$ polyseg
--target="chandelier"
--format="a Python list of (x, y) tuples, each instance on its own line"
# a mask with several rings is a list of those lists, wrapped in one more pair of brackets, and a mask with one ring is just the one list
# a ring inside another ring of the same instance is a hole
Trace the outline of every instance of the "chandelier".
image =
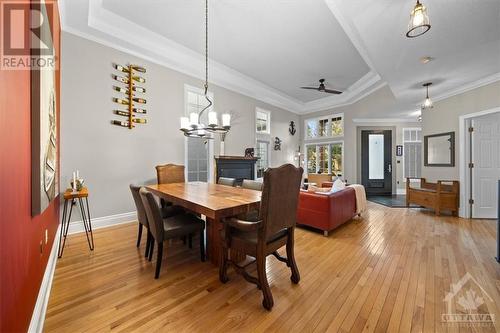
[(431, 27), (429, 19), (427, 12), (427, 8), (423, 5), (417, 0), (416, 4), (410, 15), (410, 21), (408, 25), (408, 30), (406, 34), (407, 38), (413, 38), (422, 35), (428, 31)]
[(213, 103), (208, 95), (208, 0), (205, 0), (205, 73), (204, 96), (208, 103), (199, 113), (194, 112), (190, 113), (189, 117), (181, 117), (180, 121), (181, 125), (180, 130), (188, 137), (208, 139), (213, 139), (212, 133), (218, 133), (224, 135), (230, 130), (230, 114), (222, 114), (221, 124), (219, 125), (217, 113), (214, 111), (208, 111), (208, 125), (201, 124), (201, 119), (204, 112), (212, 107)]
[(429, 97), (429, 86), (433, 85), (432, 84), (432, 82), (428, 82), (423, 84), (423, 85), (426, 89), (426, 98), (424, 102), (421, 107), (422, 110), (429, 109), (433, 108), (433, 103)]

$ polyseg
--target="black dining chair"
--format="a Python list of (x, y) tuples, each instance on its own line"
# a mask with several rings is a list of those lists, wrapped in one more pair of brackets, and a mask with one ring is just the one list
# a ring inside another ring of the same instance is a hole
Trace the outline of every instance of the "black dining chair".
[(187, 236), (199, 231), (200, 241), (200, 251), (201, 261), (205, 261), (204, 226), (204, 221), (198, 217), (190, 213), (179, 214), (166, 218), (162, 218), (161, 211), (153, 194), (143, 187), (139, 192), (143, 203), (152, 237), (152, 241), (150, 257), (153, 251), (155, 241), (158, 245), (157, 250), (157, 258), (155, 274), (155, 280), (159, 277), (163, 255), (163, 242), (166, 240)]

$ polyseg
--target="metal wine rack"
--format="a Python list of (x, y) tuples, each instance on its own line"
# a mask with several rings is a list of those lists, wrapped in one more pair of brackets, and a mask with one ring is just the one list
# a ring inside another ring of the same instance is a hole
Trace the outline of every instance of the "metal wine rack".
[[(145, 79), (138, 74), (141, 73), (145, 73), (146, 69), (137, 65), (132, 65), (122, 66), (117, 64), (113, 64), (114, 69), (118, 71), (121, 75), (112, 74), (112, 78), (117, 81), (117, 85), (113, 85), (113, 90), (124, 95), (117, 97), (113, 97), (113, 102), (114, 102), (122, 106), (126, 106), (128, 110), (117, 109), (113, 110), (114, 114), (129, 118), (126, 120), (112, 120), (112, 124), (124, 127), (131, 129), (135, 127), (135, 124), (143, 124), (147, 123), (147, 118), (138, 118), (137, 115), (146, 114), (145, 107), (140, 105), (146, 105), (146, 100), (142, 96), (147, 92), (145, 88), (138, 85), (138, 84), (145, 83)], [(142, 94), (137, 98), (136, 93)]]

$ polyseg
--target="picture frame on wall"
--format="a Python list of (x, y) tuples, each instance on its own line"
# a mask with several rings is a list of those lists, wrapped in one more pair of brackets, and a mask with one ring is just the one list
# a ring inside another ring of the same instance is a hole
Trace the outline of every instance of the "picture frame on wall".
[(31, 216), (40, 215), (59, 194), (59, 169), (57, 99), (55, 57), (55, 51), (50, 24), (52, 13), (47, 13), (54, 8), (51, 3), (47, 5), (44, 1), (31, 3), (32, 12), (38, 12), (40, 16), (32, 15), (31, 20), (41, 20), (42, 24), (34, 32), (38, 38), (33, 38), (30, 53), (32, 59), (46, 59), (40, 62), (46, 66), (34, 67), (30, 68), (31, 86), (31, 198)]

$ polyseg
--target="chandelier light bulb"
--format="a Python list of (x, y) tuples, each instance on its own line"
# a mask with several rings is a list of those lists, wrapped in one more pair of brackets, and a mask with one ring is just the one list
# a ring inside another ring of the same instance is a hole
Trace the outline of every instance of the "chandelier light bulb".
[(198, 113), (193, 112), (191, 113), (190, 114), (190, 121), (191, 125), (193, 125), (197, 126), (199, 123), (199, 117)]
[(180, 121), (181, 123), (181, 129), (185, 130), (189, 129), (190, 125), (190, 119), (187, 117), (181, 117)]
[(210, 111), (208, 114), (208, 125), (211, 126), (217, 126), (218, 123), (217, 114), (215, 111)]

